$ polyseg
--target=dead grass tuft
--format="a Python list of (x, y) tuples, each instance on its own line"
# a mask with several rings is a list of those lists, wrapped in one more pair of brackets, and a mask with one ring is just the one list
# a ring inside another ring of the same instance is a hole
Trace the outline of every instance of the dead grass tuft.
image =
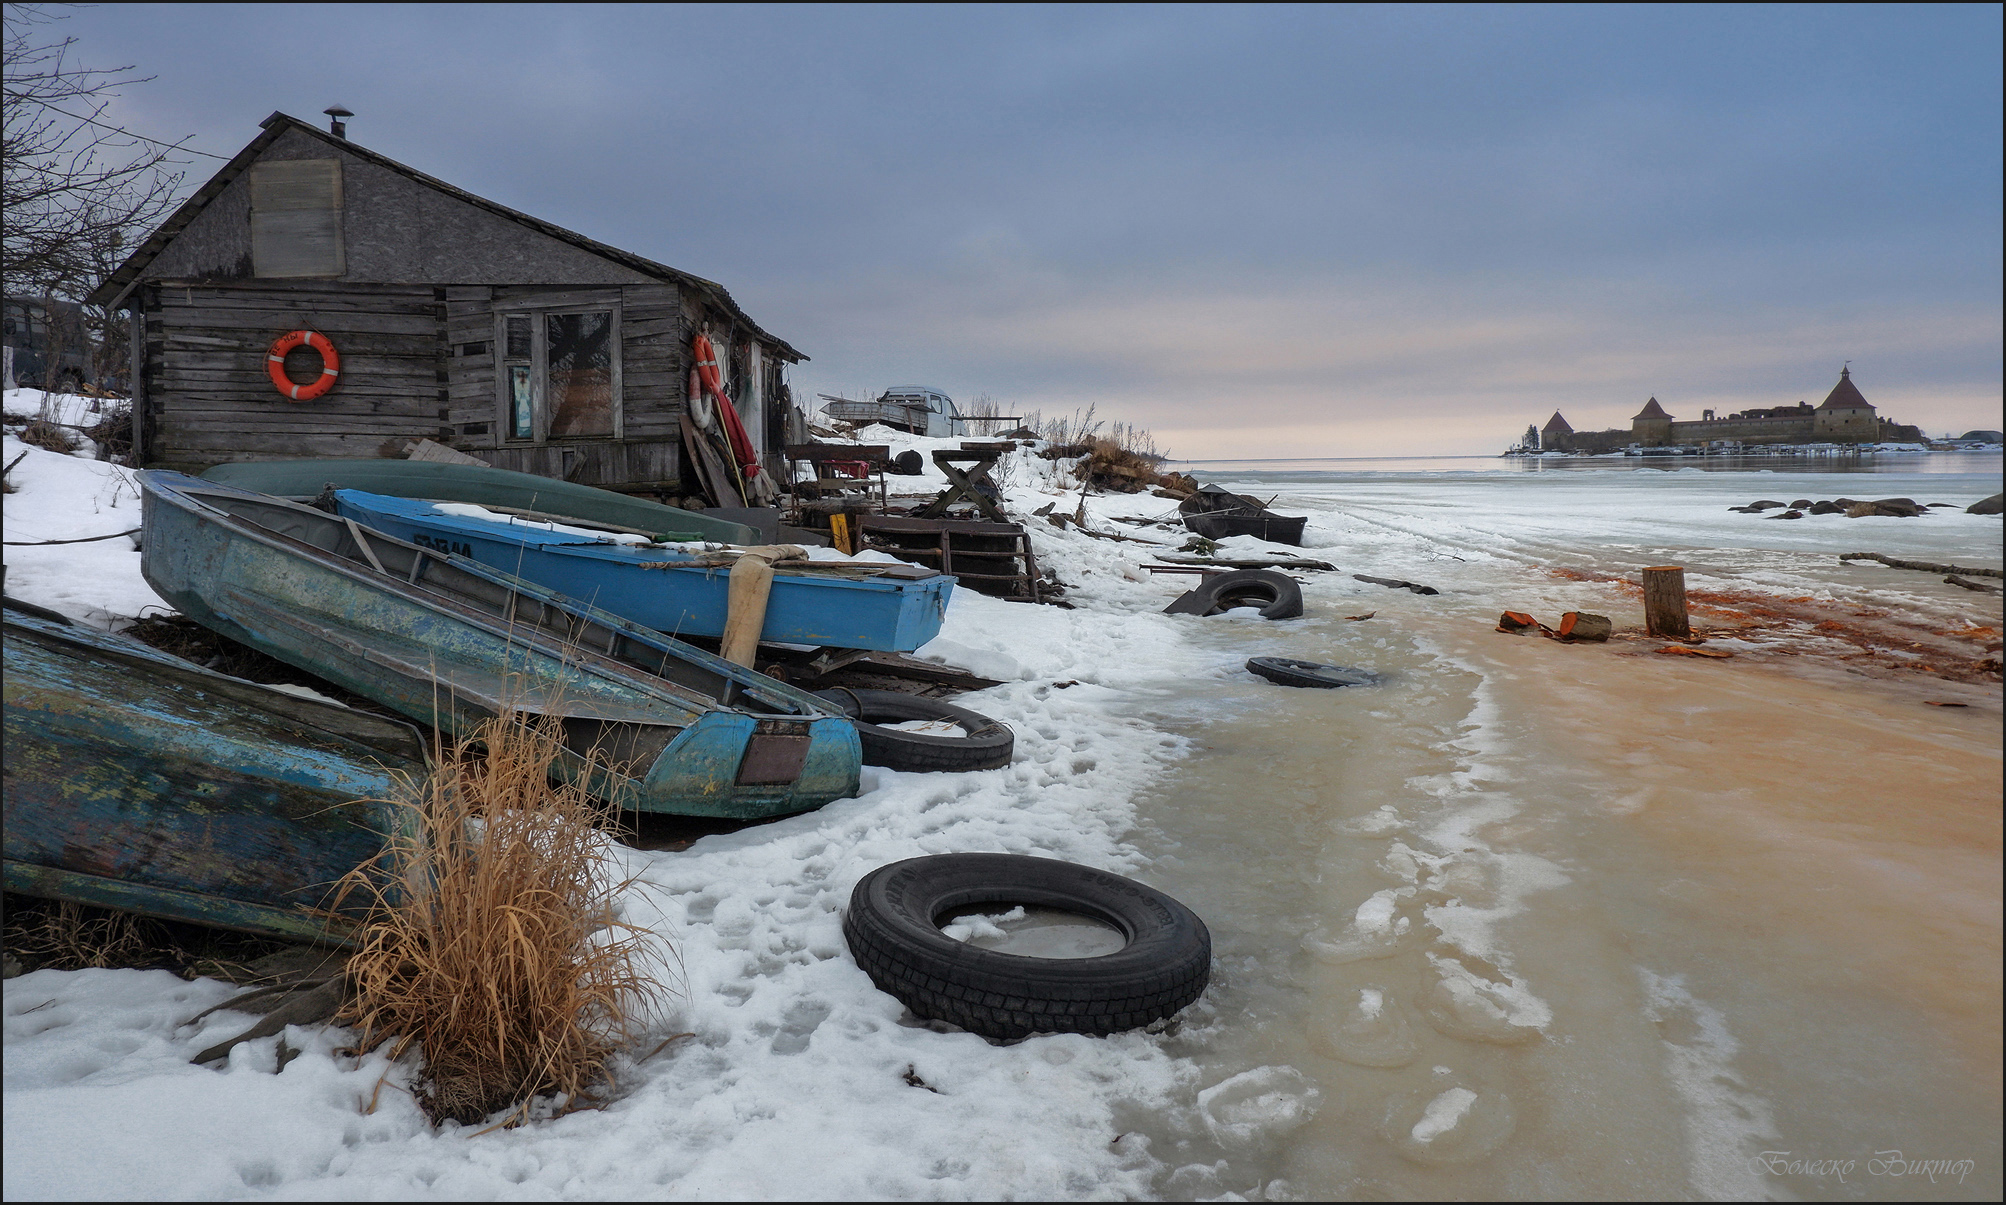
[(674, 969), (646, 930), (614, 920), (614, 896), (627, 885), (610, 880), (606, 832), (617, 818), (612, 806), (549, 777), (563, 734), (557, 719), (510, 714), (490, 720), (440, 753), (434, 771), (398, 801), (410, 820), (376, 863), (350, 874), (342, 889), (368, 892), (376, 904), (347, 969), (356, 989), (339, 1020), (362, 1027), (364, 1049), (396, 1036), (423, 1056), (415, 1095), (430, 1119), (474, 1123), (505, 1109), (511, 1126), (527, 1119), (532, 1100), (553, 1094), (568, 1111), (592, 1100), (609, 1082), (609, 1061), (636, 1038), (669, 992)]
[(60, 425), (39, 419), (31, 421), (22, 428), (17, 437), (24, 443), (46, 450), (66, 455), (74, 452), (81, 446), (80, 441)]
[(129, 913), (89, 907), (66, 901), (47, 901), (37, 908), (10, 909), (5, 942), (8, 952), (22, 956), (30, 966), (64, 970), (127, 967), (151, 960), (155, 946), (141, 919)]

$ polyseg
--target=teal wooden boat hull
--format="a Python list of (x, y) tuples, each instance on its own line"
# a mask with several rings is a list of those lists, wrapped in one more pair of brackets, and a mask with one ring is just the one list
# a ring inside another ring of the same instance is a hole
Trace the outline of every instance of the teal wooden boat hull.
[(346, 944), (367, 902), (354, 896), (342, 916), (317, 916), (339, 878), (381, 852), (398, 814), (389, 803), (401, 774), (418, 778), (425, 772), (425, 745), (412, 725), (281, 692), (203, 669), (133, 640), (83, 627), (8, 601), (4, 630), (4, 781), (6, 890), (298, 940)]
[(752, 820), (808, 810), (857, 792), (862, 752), (854, 727), (822, 700), (670, 637), (467, 559), (402, 541), (308, 506), (171, 472), (142, 472), (142, 573), (163, 599), (204, 625), (454, 736), (489, 716), (509, 711), (560, 717), (567, 745), (557, 771), (632, 810)]
[(394, 496), (511, 507), (635, 529), (652, 534), (680, 533), (684, 537), (735, 544), (757, 544), (759, 533), (745, 525), (597, 488), (521, 472), (472, 465), (379, 458), (323, 458), (217, 464), (201, 474), (204, 480), (226, 483), (257, 492), (292, 498), (313, 498), (328, 486)]
[[(365, 526), (423, 546), (461, 555), (584, 600), (647, 627), (681, 636), (721, 638), (729, 611), (728, 569), (683, 551), (608, 543), (588, 536), (443, 512), (429, 502), (352, 490), (335, 493), (337, 512)], [(795, 569), (777, 566), (760, 637), (767, 641), (897, 652), (908, 652), (935, 638), (942, 624), (955, 579), (930, 570), (900, 565), (844, 565), (851, 572), (878, 572), (880, 576), (837, 576), (813, 571), (812, 562)]]

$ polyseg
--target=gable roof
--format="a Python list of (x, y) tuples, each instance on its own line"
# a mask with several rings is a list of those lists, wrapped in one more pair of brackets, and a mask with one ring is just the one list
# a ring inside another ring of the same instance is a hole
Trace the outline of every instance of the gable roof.
[(1825, 400), (1817, 409), (1822, 410), (1857, 409), (1875, 409), (1872, 405), (1865, 400), (1863, 395), (1851, 381), (1848, 368), (1843, 367), (1840, 380)]
[(1633, 421), (1644, 419), (1664, 419), (1669, 420), (1674, 418), (1664, 410), (1653, 395), (1647, 402), (1643, 409), (1637, 414), (1633, 416)]
[(762, 339), (796, 361), (808, 360), (806, 356), (760, 327), (738, 306), (723, 286), (614, 247), (466, 191), (282, 112), (274, 112), (260, 124), (263, 131), (177, 209), (125, 262), (85, 299), (87, 303), (116, 309), (143, 277), (146, 268), (224, 189), (246, 171), (280, 136), (296, 130), (439, 192), (643, 274), (692, 290), (736, 317)]
[(1550, 433), (1561, 434), (1572, 433), (1572, 428), (1557, 409), (1553, 415), (1541, 429), (1542, 433)]

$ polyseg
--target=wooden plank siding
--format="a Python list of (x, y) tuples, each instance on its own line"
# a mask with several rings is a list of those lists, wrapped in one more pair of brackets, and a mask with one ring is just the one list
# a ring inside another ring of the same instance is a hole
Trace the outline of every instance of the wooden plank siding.
[[(440, 436), (440, 335), (444, 306), (432, 286), (367, 285), (264, 281), (249, 285), (166, 281), (148, 286), (145, 299), (146, 461), (199, 471), (214, 463), (249, 457), (395, 455), (412, 439)], [(266, 370), (266, 351), (276, 337), (295, 329), (316, 330), (328, 337), (341, 357), (341, 376), (333, 389), (315, 400), (295, 402), (278, 393)]]
[[(400, 456), (409, 441), (428, 437), (502, 467), (597, 485), (666, 494), (682, 493), (680, 421), (685, 408), (691, 341), (701, 323), (722, 346), (737, 347), (741, 334), (729, 317), (672, 284), (627, 284), (599, 288), (467, 285), (394, 285), (260, 280), (240, 283), (156, 282), (141, 288), (144, 462), (196, 471), (227, 460), (328, 456)], [(514, 445), (504, 439), (503, 411), (496, 375), (498, 313), (614, 306), (620, 309), (622, 437)], [(331, 339), (342, 358), (341, 377), (328, 393), (307, 403), (288, 400), (271, 385), (264, 356), (272, 340), (291, 329), (315, 329)], [(770, 414), (780, 362), (762, 347)]]

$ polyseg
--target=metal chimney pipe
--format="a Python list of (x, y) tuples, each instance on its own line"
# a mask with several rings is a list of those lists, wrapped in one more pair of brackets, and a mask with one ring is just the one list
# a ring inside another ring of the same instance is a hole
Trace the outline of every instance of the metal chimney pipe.
[(352, 112), (338, 104), (336, 104), (322, 111), (330, 117), (330, 133), (339, 138), (346, 139), (346, 123), (342, 119), (353, 116)]

